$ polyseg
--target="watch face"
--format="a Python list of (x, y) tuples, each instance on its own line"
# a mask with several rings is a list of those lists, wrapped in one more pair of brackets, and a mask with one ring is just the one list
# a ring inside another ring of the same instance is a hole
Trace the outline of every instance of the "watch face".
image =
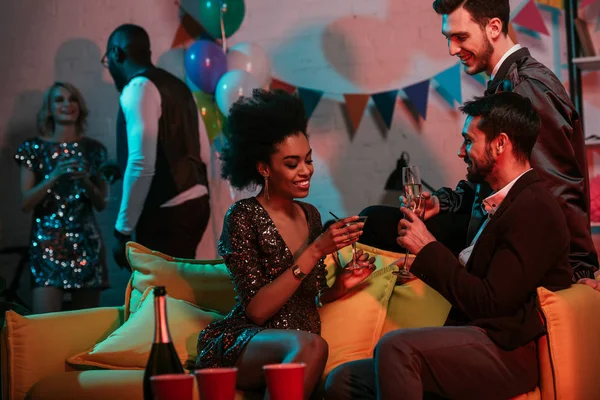
[(293, 273), (296, 277), (301, 279), (305, 277), (305, 274), (300, 270), (299, 266), (295, 265), (292, 269)]

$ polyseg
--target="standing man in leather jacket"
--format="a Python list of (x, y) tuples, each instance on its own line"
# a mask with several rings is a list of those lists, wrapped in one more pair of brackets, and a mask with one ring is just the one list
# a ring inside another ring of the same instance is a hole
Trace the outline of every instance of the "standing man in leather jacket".
[[(447, 40), (450, 55), (459, 57), (468, 75), (484, 72), (490, 77), (485, 96), (504, 91), (512, 91), (530, 99), (541, 120), (541, 129), (531, 156), (531, 165), (551, 192), (558, 200), (566, 218), (571, 238), (569, 260), (573, 270), (573, 279), (592, 278), (598, 269), (598, 258), (591, 238), (589, 184), (584, 138), (581, 119), (562, 84), (552, 71), (534, 59), (526, 48), (514, 43), (508, 34), (508, 28), (510, 9), (509, 0), (434, 0), (433, 5), (434, 11), (442, 16), (442, 33)], [(434, 232), (448, 232), (448, 224), (456, 236), (456, 227), (462, 225), (465, 240), (463, 248), (471, 242), (484, 220), (481, 201), (492, 192), (488, 185), (461, 181), (455, 189), (443, 188), (427, 196), (426, 209), (427, 226)], [(384, 222), (384, 211), (379, 205), (365, 209), (362, 214), (370, 215), (364, 232), (381, 230), (398, 221), (402, 215), (396, 210), (388, 215), (390, 221)], [(379, 245), (376, 240), (368, 244)]]
[(121, 267), (128, 267), (125, 255), (125, 245), (133, 233), (137, 242), (151, 249), (182, 258), (195, 258), (195, 251), (207, 226), (210, 213), (208, 190), (207, 170), (201, 156), (202, 149), (206, 161), (208, 145), (201, 149), (198, 111), (192, 93), (184, 82), (166, 71), (152, 65), (149, 35), (142, 27), (130, 24), (120, 25), (110, 36), (102, 62), (108, 69), (120, 94), (120, 107), (117, 119), (117, 159), (123, 173), (123, 195), (114, 233), (116, 241), (112, 251), (116, 261)]

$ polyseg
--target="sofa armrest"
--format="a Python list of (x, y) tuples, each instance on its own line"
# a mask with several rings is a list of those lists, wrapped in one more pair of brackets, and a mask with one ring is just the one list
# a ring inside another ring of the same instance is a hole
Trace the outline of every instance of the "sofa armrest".
[(27, 392), (36, 382), (43, 378), (53, 374), (73, 370), (64, 360), (72, 355), (85, 350), (103, 340), (123, 323), (124, 313), (123, 307), (108, 307), (73, 311), (34, 315), (24, 317), (12, 311), (6, 312), (6, 320), (1, 339), (3, 361), (2, 375), (3, 399), (18, 400), (24, 399)]
[(574, 284), (570, 288), (554, 292), (538, 287), (538, 300), (541, 312), (546, 323), (548, 334), (538, 341), (538, 354), (540, 365), (540, 382), (542, 399), (562, 399), (595, 400), (599, 398), (600, 392), (598, 385), (598, 371), (600, 371), (600, 340), (600, 318), (598, 318), (600, 307), (600, 292), (581, 284)]

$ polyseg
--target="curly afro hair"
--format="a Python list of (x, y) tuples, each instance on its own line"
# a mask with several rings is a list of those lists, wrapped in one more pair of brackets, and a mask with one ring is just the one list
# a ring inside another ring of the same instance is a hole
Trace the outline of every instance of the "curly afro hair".
[(222, 162), (221, 176), (229, 181), (232, 186), (241, 189), (264, 184), (264, 179), (257, 170), (256, 166), (258, 162), (269, 163), (271, 155), (276, 151), (276, 146), (290, 136), (301, 133), (307, 136), (307, 118), (303, 102), (298, 97), (281, 90), (272, 90), (254, 89), (251, 97), (242, 97), (231, 106), (228, 121), (229, 136), (227, 145), (222, 151), (220, 158)]

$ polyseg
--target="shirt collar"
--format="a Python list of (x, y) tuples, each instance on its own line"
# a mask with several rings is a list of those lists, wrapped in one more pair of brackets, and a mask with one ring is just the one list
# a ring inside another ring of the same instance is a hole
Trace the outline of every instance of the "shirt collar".
[(492, 81), (496, 75), (502, 64), (509, 56), (523, 47), (519, 44), (516, 44), (508, 50), (502, 57), (499, 61), (494, 68), (490, 77), (490, 81)]
[(531, 168), (521, 174), (506, 185), (501, 189), (499, 191), (495, 192), (482, 201), (482, 206), (485, 212), (490, 216), (494, 215), (500, 206), (506, 196), (510, 190), (517, 181), (520, 178), (526, 173), (532, 170)]

